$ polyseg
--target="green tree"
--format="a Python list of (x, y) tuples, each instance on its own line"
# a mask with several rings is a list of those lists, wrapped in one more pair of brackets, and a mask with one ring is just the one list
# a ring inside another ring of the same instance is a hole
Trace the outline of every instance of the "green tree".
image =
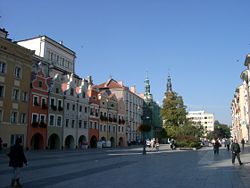
[(176, 92), (167, 92), (165, 97), (163, 101), (163, 107), (161, 111), (161, 115), (163, 120), (164, 120), (164, 127), (171, 126), (177, 126), (184, 125), (187, 123), (187, 119), (186, 117), (187, 113), (186, 111), (186, 107), (181, 96), (178, 96)]
[(231, 136), (230, 127), (229, 129), (228, 125), (224, 124), (221, 124), (217, 119), (214, 123), (214, 131), (210, 132), (207, 137), (209, 138), (207, 139), (220, 138), (230, 138)]

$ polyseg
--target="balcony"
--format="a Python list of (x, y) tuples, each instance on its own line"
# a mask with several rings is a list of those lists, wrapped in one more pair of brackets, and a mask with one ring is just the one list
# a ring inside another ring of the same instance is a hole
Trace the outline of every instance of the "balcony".
[(36, 101), (34, 101), (34, 106), (40, 106), (38, 102)]
[(39, 126), (39, 122), (32, 122), (31, 126), (34, 128), (37, 128)]
[(44, 128), (48, 127), (46, 126), (48, 125), (44, 122), (40, 122), (39, 127)]
[(51, 108), (52, 110), (56, 111), (57, 109), (57, 107), (53, 104), (52, 103)]
[(42, 109), (47, 109), (48, 107), (44, 102), (42, 105)]
[(63, 107), (61, 106), (59, 106), (58, 109), (58, 111), (63, 111)]

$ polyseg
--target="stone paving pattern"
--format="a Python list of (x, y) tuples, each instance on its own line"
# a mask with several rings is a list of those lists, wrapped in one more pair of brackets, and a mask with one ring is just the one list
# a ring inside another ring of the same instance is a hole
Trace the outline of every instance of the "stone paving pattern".
[[(211, 147), (205, 147), (199, 150), (170, 150), (168, 145), (161, 145), (159, 152), (147, 148), (147, 154), (142, 156), (142, 147), (138, 146), (121, 149), (89, 149), (86, 151), (77, 150), (63, 151), (29, 151), (25, 153), (28, 159), (28, 166), (23, 168), (21, 173), (23, 186), (25, 188), (78, 188), (107, 188), (105, 187), (134, 188), (146, 187), (155, 188), (161, 187), (174, 188), (250, 188), (250, 147), (247, 146), (241, 154), (241, 158), (244, 165), (240, 166), (237, 160), (234, 166), (231, 162), (231, 153), (222, 147), (219, 154), (215, 156)], [(8, 158), (3, 151), (0, 155), (0, 188), (10, 187), (11, 169), (8, 165)]]

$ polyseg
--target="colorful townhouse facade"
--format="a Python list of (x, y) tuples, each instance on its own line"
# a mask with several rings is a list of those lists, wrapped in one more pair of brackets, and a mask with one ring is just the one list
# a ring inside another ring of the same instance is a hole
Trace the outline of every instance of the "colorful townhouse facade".
[(86, 79), (82, 78), (75, 73), (75, 52), (65, 46), (62, 42), (58, 42), (46, 36), (40, 36), (15, 42), (7, 38), (7, 31), (0, 29), (0, 120), (0, 136), (3, 141), (3, 146), (7, 148), (14, 144), (16, 138), (21, 136), (25, 149), (72, 149), (86, 147), (97, 147), (98, 142), (102, 142), (104, 147), (124, 147), (131, 143), (135, 143), (141, 140), (141, 133), (138, 129), (142, 122), (143, 107), (144, 99), (137, 93), (135, 87), (128, 88), (122, 82), (111, 79), (104, 83), (98, 85), (94, 85), (91, 76)]
[(138, 128), (141, 125), (142, 121), (141, 116), (142, 118), (143, 110), (143, 99), (137, 92), (136, 94), (136, 90), (135, 86), (129, 88), (124, 85), (122, 81), (117, 81), (111, 78), (107, 81), (97, 86), (101, 90), (110, 90), (111, 93), (114, 93), (118, 101), (123, 101), (125, 109), (125, 118), (124, 116), (126, 131), (126, 138), (127, 144), (135, 143), (141, 140), (142, 139), (142, 135)]
[(0, 135), (4, 148), (9, 147), (14, 144), (17, 137), (21, 138), (24, 144), (26, 144), (27, 137), (27, 133), (28, 119), (29, 110), (28, 106), (30, 98), (29, 94), (30, 88), (30, 81), (32, 69), (32, 61), (34, 52), (18, 45), (7, 38), (8, 32), (3, 29), (0, 29), (0, 94)]

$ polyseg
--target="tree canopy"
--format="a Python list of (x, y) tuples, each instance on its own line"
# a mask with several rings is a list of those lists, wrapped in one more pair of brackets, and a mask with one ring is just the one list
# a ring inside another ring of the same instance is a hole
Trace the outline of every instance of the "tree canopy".
[(214, 131), (209, 133), (208, 136), (208, 138), (212, 139), (215, 138), (230, 138), (231, 136), (230, 127), (229, 129), (228, 125), (224, 124), (221, 124), (217, 119), (214, 123)]
[(165, 127), (170, 126), (176, 126), (183, 125), (188, 122), (187, 121), (186, 114), (187, 116), (186, 107), (184, 104), (182, 97), (180, 96), (175, 92), (167, 92), (165, 97), (163, 101), (163, 107), (161, 111), (161, 115), (163, 120), (164, 120), (164, 125)]

